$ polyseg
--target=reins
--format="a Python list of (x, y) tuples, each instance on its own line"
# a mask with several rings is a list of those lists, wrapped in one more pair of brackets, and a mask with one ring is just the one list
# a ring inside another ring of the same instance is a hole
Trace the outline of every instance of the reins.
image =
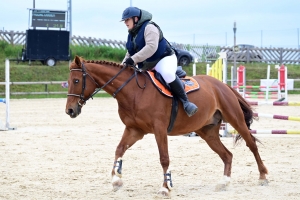
[[(81, 71), (83, 76), (82, 91), (80, 95), (76, 94), (69, 94), (68, 92), (67, 96), (75, 96), (81, 98), (78, 101), (79, 106), (83, 106), (86, 102), (88, 100), (91, 98), (93, 99), (94, 94), (95, 95), (110, 83), (125, 70), (128, 66), (126, 65), (115, 75), (107, 82), (101, 87), (100, 86), (94, 79), (92, 76), (87, 73), (84, 63), (82, 61), (82, 68), (80, 69), (70, 69), (70, 73), (74, 71)], [(88, 98), (84, 99), (84, 93), (86, 86), (86, 76), (88, 76), (97, 87), (97, 88)], [(134, 68), (135, 72), (130, 76), (128, 80), (123, 83), (112, 95), (115, 98), (118, 92), (134, 78), (132, 77), (136, 77), (136, 81), (139, 88), (144, 89), (146, 86), (146, 82), (143, 87), (140, 86), (138, 82), (138, 77), (137, 75), (138, 69)], [(142, 74), (146, 75), (143, 73), (142, 73)], [(82, 103), (79, 102), (81, 101)]]

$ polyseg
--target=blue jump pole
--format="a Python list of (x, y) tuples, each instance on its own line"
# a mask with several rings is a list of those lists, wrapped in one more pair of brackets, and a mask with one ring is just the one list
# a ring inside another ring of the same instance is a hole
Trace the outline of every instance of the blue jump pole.
[(6, 100), (4, 98), (0, 98), (0, 103), (6, 103)]

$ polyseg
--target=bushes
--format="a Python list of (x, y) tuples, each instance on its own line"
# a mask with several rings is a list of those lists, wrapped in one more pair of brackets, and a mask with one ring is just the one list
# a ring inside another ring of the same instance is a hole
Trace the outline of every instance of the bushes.
[(19, 54), (20, 54), (22, 49), (22, 45), (12, 45), (8, 43), (8, 42), (4, 40), (0, 40), (0, 57), (1, 61), (5, 59), (6, 58), (16, 59), (18, 55)]
[[(106, 60), (110, 61), (121, 62), (125, 56), (126, 50), (124, 49), (113, 48), (108, 46), (91, 46), (93, 45), (87, 46), (72, 45), (70, 46), (71, 54), (71, 60), (77, 55), (82, 57), (88, 60)], [(4, 40), (0, 40), (0, 58), (1, 62), (5, 60), (5, 58), (14, 59), (16, 59), (21, 53), (22, 49), (22, 45), (12, 45), (8, 43), (8, 42)]]
[(3, 40), (0, 40), (0, 49), (3, 50), (9, 45), (9, 43)]
[(119, 49), (106, 46), (87, 46), (71, 45), (71, 47), (70, 48), (72, 53), (71, 58), (72, 59), (77, 55), (83, 57), (84, 59), (91, 60), (106, 60), (118, 62), (121, 62), (125, 56), (126, 50), (122, 49)]

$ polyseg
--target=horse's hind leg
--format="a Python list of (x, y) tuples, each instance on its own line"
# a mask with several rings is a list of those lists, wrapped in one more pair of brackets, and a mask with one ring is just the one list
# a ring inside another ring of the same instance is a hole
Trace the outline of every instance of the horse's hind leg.
[(219, 134), (219, 130), (221, 123), (220, 121), (218, 124), (214, 125), (208, 125), (195, 132), (203, 139), (204, 139), (212, 150), (217, 153), (222, 160), (224, 164), (224, 175), (222, 180), (217, 184), (216, 189), (218, 191), (222, 190), (226, 190), (226, 187), (229, 185), (230, 181), (231, 172), (232, 162), (233, 155), (232, 154), (223, 144), (220, 139)]
[[(223, 113), (224, 118), (227, 119), (231, 119), (227, 121), (232, 125), (232, 126), (240, 135), (245, 141), (247, 146), (250, 149), (254, 156), (258, 166), (259, 174), (260, 172), (259, 179), (259, 184), (262, 185), (267, 185), (268, 182), (266, 178), (266, 174), (268, 174), (268, 170), (267, 169), (264, 165), (259, 153), (258, 150), (256, 143), (256, 139), (250, 132), (244, 120), (242, 109), (239, 113), (235, 112), (236, 113), (232, 112)], [(235, 109), (233, 107), (232, 110), (234, 110)], [(238, 110), (237, 107), (235, 110)]]
[(266, 178), (266, 174), (268, 174), (268, 170), (267, 169), (264, 165), (259, 153), (258, 150), (256, 143), (256, 139), (249, 131), (246, 125), (243, 123), (244, 124), (239, 124), (236, 126), (235, 124), (231, 124), (238, 132), (243, 139), (245, 140), (246, 144), (246, 146), (250, 149), (254, 156), (258, 166), (259, 174), (260, 172), (259, 179), (259, 185), (268, 185), (268, 181)]
[(260, 175), (259, 174), (260, 184), (265, 186), (267, 183), (266, 175), (268, 172), (267, 168), (265, 167), (259, 154), (258, 149), (256, 143), (256, 138), (250, 133), (249, 129), (253, 119), (253, 112), (251, 107), (243, 97), (235, 90), (229, 86), (228, 87), (234, 94), (228, 96), (228, 98), (224, 98), (220, 105), (221, 105), (222, 115), (223, 119), (229, 123), (239, 133), (241, 137), (237, 137), (236, 141), (242, 137), (245, 140), (246, 144), (252, 152), (256, 160), (256, 161)]

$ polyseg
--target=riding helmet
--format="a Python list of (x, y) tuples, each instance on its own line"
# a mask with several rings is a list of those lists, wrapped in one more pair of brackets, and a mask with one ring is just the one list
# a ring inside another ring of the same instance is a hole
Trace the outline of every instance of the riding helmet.
[(122, 20), (120, 21), (123, 21), (129, 18), (133, 17), (137, 16), (135, 17), (140, 17), (140, 13), (141, 13), (140, 9), (136, 7), (130, 7), (126, 8), (123, 12), (122, 16)]

